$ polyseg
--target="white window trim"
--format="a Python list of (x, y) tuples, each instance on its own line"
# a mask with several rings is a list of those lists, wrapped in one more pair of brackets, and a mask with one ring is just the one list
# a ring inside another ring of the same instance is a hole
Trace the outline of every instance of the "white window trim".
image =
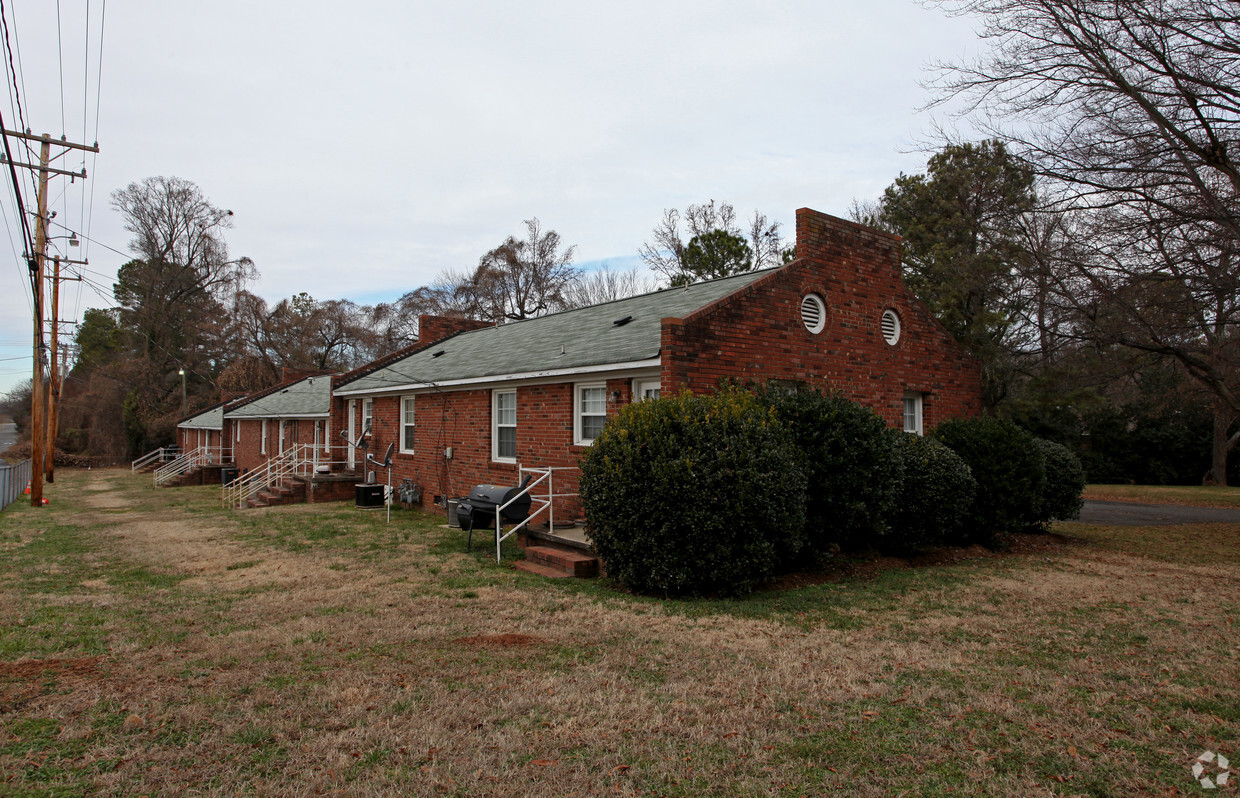
[(356, 448), (354, 444), (356, 439), (356, 433), (355, 424), (357, 400), (350, 399), (348, 403), (347, 414), (347, 441), (346, 445), (347, 453), (347, 464), (350, 471), (354, 470), (356, 463)]
[(362, 404), (361, 430), (365, 432), (369, 431), (369, 434), (372, 438), (374, 433), (373, 424), (373, 416), (374, 398), (364, 398)]
[(660, 379), (656, 378), (651, 379), (638, 379), (633, 381), (633, 401), (640, 401), (646, 398), (645, 392), (651, 389), (661, 392), (661, 384)]
[(607, 383), (593, 382), (595, 383), (578, 383), (574, 385), (573, 402), (574, 445), (591, 446), (595, 440), (583, 438), (583, 426), (582, 395), (585, 390), (599, 388), (603, 389), (604, 407), (603, 417), (606, 421)]
[[(399, 452), (405, 454), (414, 454), (416, 450), (412, 447), (406, 448), (406, 432), (409, 428), (413, 429), (416, 437), (416, 398), (414, 395), (400, 396), (399, 405)], [(406, 404), (408, 402), (413, 413), (414, 419), (412, 423), (406, 421)]]
[[(920, 436), (924, 434), (924, 395), (919, 392), (910, 392), (904, 393), (902, 404), (902, 422), (905, 432), (913, 433)], [(910, 400), (915, 402), (914, 408), (915, 410), (914, 428), (910, 430), (908, 422), (907, 404)]]
[[(492, 435), (492, 460), (496, 462), (517, 463), (517, 457), (499, 457), (499, 397), (503, 395), (512, 395), (514, 399), (514, 413), (516, 413), (516, 406), (517, 391), (514, 389), (492, 390), (492, 421), (491, 425)], [(516, 428), (515, 422), (511, 427)]]
[(267, 455), (267, 419), (262, 419), (260, 423), (260, 428), (261, 432), (260, 439), (260, 455)]
[(278, 432), (278, 443), (277, 452), (283, 454), (286, 450), (286, 445), (285, 420), (283, 419), (279, 420)]
[(235, 442), (241, 442), (241, 421), (238, 419), (234, 419), (232, 423), (234, 424)]

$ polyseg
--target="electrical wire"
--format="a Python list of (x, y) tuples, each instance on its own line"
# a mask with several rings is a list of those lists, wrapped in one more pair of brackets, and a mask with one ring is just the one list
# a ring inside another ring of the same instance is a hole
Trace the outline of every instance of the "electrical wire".
[(61, 13), (60, 0), (56, 0), (57, 43), (58, 49), (59, 79), (60, 89), (61, 135), (65, 135), (67, 128), (65, 121), (64, 63), (63, 42), (61, 20)]
[[(106, 17), (106, 0), (103, 0), (101, 8), (98, 56), (98, 64), (96, 72), (96, 92), (94, 136), (93, 140), (97, 145), (100, 113), (100, 104), (102, 79), (103, 52)], [(93, 218), (94, 187), (96, 182), (92, 180), (89, 191), (90, 197), (84, 227), (84, 233), (89, 235)], [(99, 153), (91, 153), (91, 174), (95, 174), (95, 167)], [(89, 53), (89, 29), (88, 27), (87, 44), (87, 50)], [(88, 248), (83, 254), (85, 260), (88, 253)]]

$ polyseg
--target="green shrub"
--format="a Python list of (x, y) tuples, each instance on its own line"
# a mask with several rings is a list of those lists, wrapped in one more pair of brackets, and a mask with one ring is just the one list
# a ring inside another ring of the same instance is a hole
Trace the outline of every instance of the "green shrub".
[(966, 523), (971, 516), (977, 485), (968, 466), (960, 456), (938, 440), (894, 429), (889, 432), (903, 463), (904, 477), (896, 509), (891, 518), (891, 530), (882, 540), (881, 547), (886, 551), (903, 554), (930, 546), (959, 543), (966, 537)]
[(989, 417), (945, 421), (934, 430), (933, 435), (959, 455), (969, 467), (978, 487), (972, 514), (959, 544), (990, 543), (995, 534), (1022, 531), (1038, 523), (1045, 473), (1043, 456), (1032, 435), (1009, 420)]
[(743, 594), (775, 574), (778, 562), (790, 560), (803, 546), (805, 478), (787, 430), (753, 395), (732, 388), (707, 396), (680, 395), (630, 404), (610, 420), (581, 462), (580, 490), (593, 544), (610, 575), (632, 590), (658, 594)]
[(836, 546), (847, 549), (876, 545), (887, 530), (887, 519), (894, 508), (901, 480), (900, 462), (884, 422), (873, 410), (851, 401), (838, 394), (828, 394), (806, 387), (792, 391), (785, 385), (768, 383), (757, 391), (757, 395), (789, 429), (801, 454), (807, 481), (806, 528), (807, 553), (822, 554), (832, 551)]
[(1078, 518), (1083, 504), (1082, 493), (1086, 483), (1084, 472), (1080, 461), (1069, 449), (1061, 444), (1036, 437), (1035, 442), (1043, 455), (1045, 467), (1045, 477), (1037, 521), (1043, 525), (1052, 520), (1064, 520)]

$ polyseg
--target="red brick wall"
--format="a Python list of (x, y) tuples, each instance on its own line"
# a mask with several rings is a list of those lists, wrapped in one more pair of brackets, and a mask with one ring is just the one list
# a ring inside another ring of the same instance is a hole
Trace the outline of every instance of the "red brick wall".
[[(416, 396), (415, 454), (400, 453), (400, 396), (375, 397), (373, 435), (369, 452), (381, 459), (389, 443), (397, 443), (393, 461), (392, 485), (397, 486), (406, 477), (423, 486), (423, 505), (430, 505), (436, 496), (457, 497), (466, 495), (476, 484), (517, 484), (518, 465), (492, 460), (492, 389), (482, 389), (423, 394)], [(574, 467), (589, 447), (573, 445), (573, 382), (517, 387), (517, 462), (524, 467)], [(609, 416), (631, 398), (631, 381), (627, 379), (606, 380)], [(571, 520), (580, 516), (580, 503), (574, 496), (556, 499), (557, 520)], [(555, 493), (577, 493), (576, 471), (555, 472)], [(386, 471), (370, 464), (365, 470), (374, 470), (377, 482), (386, 482)], [(454, 448), (451, 460), (443, 456), (447, 447)], [(622, 394), (618, 403), (611, 397), (614, 390)], [(359, 452), (359, 472), (363, 469)]]
[[(279, 453), (280, 441), (280, 419), (268, 419), (266, 433), (266, 453), (262, 454), (262, 419), (230, 419), (226, 421), (226, 430), (230, 434), (229, 444), (233, 449), (233, 462), (244, 472), (264, 465), (273, 456)], [(311, 444), (315, 439), (314, 429), (316, 421), (320, 422), (320, 443), (327, 419), (285, 419), (285, 449), (296, 443)], [(240, 441), (235, 441), (235, 427), (239, 423), (241, 432)]]
[[(980, 366), (906, 289), (900, 278), (900, 244), (897, 238), (807, 209), (797, 211), (797, 262), (683, 319), (664, 319), (662, 335), (662, 390), (686, 388), (700, 392), (713, 390), (722, 378), (802, 380), (840, 390), (849, 398), (873, 408), (890, 426), (902, 425), (903, 395), (907, 390), (923, 393), (924, 428), (928, 431), (943, 420), (980, 413)], [(810, 291), (821, 295), (827, 307), (826, 326), (819, 334), (811, 334), (801, 321), (800, 302)], [(902, 325), (899, 343), (890, 347), (883, 338), (879, 323), (884, 309), (895, 309)]]
[(183, 452), (189, 452), (202, 447), (218, 447), (220, 440), (220, 432), (216, 430), (208, 430), (189, 428), (177, 428), (177, 444)]

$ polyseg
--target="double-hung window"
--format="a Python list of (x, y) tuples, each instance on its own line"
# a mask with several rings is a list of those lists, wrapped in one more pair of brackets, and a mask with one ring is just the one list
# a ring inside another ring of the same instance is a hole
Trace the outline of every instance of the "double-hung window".
[(903, 399), (903, 428), (905, 432), (913, 433), (919, 435), (923, 435), (923, 397), (921, 393), (911, 392), (906, 392)]
[(373, 436), (373, 399), (368, 398), (363, 400), (362, 409), (362, 429), (363, 433), (369, 432)]
[(493, 459), (499, 461), (516, 462), (517, 393), (514, 389), (508, 391), (494, 391), (493, 396)]
[(605, 384), (582, 384), (576, 386), (575, 409), (574, 417), (575, 443), (589, 446), (602, 430), (606, 422), (606, 413), (607, 405)]
[(260, 448), (260, 454), (265, 455), (267, 454), (267, 420), (262, 418), (261, 423)]
[(415, 396), (406, 396), (401, 398), (401, 422), (400, 451), (404, 453), (413, 454), (415, 441)]

